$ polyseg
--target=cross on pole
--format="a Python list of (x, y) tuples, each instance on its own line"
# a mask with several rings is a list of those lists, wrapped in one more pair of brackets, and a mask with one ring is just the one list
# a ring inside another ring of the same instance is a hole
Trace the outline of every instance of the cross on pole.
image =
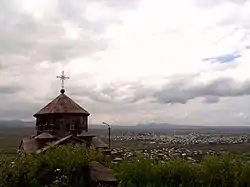
[(62, 85), (62, 89), (64, 89), (64, 82), (65, 80), (71, 78), (66, 76), (65, 75), (63, 70), (61, 74), (62, 75), (55, 77), (58, 78), (61, 80)]

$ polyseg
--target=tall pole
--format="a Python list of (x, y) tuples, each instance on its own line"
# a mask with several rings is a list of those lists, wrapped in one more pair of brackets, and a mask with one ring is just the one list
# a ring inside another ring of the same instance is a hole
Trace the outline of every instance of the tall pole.
[(108, 144), (110, 150), (110, 143), (111, 145), (110, 140), (111, 130), (110, 125), (104, 122), (101, 122), (104, 124), (108, 126), (108, 130), (109, 132), (108, 133), (109, 143)]
[(110, 130), (111, 132), (110, 125), (108, 129), (109, 131), (109, 151), (110, 149), (110, 143), (111, 145), (110, 140)]

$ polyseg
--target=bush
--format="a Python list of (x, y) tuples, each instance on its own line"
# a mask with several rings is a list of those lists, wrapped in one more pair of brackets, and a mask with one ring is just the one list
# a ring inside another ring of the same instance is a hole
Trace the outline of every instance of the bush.
[(132, 158), (126, 159), (122, 162), (118, 164), (111, 164), (109, 159), (93, 148), (87, 149), (79, 145), (74, 146), (59, 146), (52, 150), (40, 155), (32, 154), (19, 154), (12, 160), (4, 155), (0, 156), (0, 187), (41, 187), (46, 185), (62, 187), (71, 186), (85, 186), (86, 179), (81, 169), (85, 167), (91, 161), (97, 161), (104, 165), (111, 167), (117, 172), (120, 183), (120, 187), (194, 187), (246, 187), (250, 186), (250, 164), (245, 158), (231, 155), (213, 156), (206, 156), (201, 162), (197, 163), (178, 158), (167, 161), (160, 161), (152, 160), (141, 155)]
[(93, 148), (87, 149), (79, 145), (74, 146), (59, 146), (43, 154), (18, 154), (16, 158), (11, 161), (7, 159), (3, 155), (1, 160), (5, 160), (1, 163), (0, 186), (6, 187), (11, 186), (11, 187), (20, 186), (39, 186), (50, 185), (54, 184), (56, 186), (64, 184), (75, 185), (80, 182), (84, 183), (85, 179), (80, 179), (82, 174), (79, 170), (87, 165), (91, 161), (95, 160), (103, 164), (107, 165), (110, 161), (104, 156)]
[(229, 155), (223, 155), (221, 156), (209, 156), (205, 157), (202, 161), (198, 163), (190, 162), (186, 160), (182, 159), (174, 159), (167, 161), (153, 161), (149, 159), (141, 157), (141, 156), (134, 158), (126, 160), (122, 163), (116, 166), (116, 171), (119, 172), (119, 177), (121, 181), (120, 186), (139, 187), (143, 186), (148, 187), (179, 187), (183, 186), (188, 187), (246, 187), (250, 186), (250, 164), (245, 160), (241, 158)]

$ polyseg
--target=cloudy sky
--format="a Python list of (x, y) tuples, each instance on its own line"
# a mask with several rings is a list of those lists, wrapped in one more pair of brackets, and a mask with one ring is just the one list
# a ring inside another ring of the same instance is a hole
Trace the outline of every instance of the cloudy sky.
[(58, 95), (60, 88), (60, 81), (56, 77), (63, 69), (70, 78), (66, 83), (66, 94), (79, 103), (91, 113), (90, 123), (99, 123), (103, 121), (116, 124), (132, 124), (152, 122), (164, 122), (182, 124), (224, 125), (250, 125), (250, 1), (246, 0), (121, 0), (42, 0), (0, 0), (0, 119), (14, 119), (33, 120), (33, 114)]

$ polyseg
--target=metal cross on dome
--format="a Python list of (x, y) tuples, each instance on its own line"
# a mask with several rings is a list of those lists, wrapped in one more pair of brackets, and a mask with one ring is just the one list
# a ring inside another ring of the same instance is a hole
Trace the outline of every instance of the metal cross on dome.
[(62, 89), (64, 89), (64, 82), (65, 80), (71, 78), (66, 76), (65, 75), (63, 70), (61, 74), (62, 75), (55, 77), (58, 78), (61, 80), (62, 85)]

